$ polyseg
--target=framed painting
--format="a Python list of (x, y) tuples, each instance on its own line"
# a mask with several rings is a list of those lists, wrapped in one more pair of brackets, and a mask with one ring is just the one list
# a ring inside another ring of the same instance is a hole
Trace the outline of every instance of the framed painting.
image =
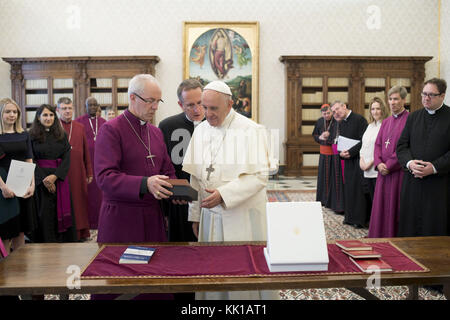
[(183, 60), (183, 79), (196, 78), (204, 85), (215, 80), (222, 80), (230, 87), (233, 94), (233, 109), (257, 122), (258, 116), (259, 57), (259, 22), (184, 22)]

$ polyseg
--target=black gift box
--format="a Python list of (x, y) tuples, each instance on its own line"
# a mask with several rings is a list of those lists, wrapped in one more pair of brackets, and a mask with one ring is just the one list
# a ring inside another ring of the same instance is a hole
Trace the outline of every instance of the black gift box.
[(173, 188), (166, 188), (174, 194), (168, 198), (170, 199), (183, 200), (189, 201), (196, 201), (198, 198), (198, 193), (195, 189), (194, 190), (186, 179), (168, 179), (166, 181), (173, 185)]

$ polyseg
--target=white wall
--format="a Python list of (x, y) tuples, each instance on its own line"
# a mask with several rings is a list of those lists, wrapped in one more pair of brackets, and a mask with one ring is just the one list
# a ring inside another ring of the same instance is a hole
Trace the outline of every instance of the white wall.
[[(369, 55), (432, 56), (437, 57), (426, 65), (427, 78), (438, 75), (438, 0), (260, 0), (102, 0), (0, 0), (0, 57), (14, 57), (102, 55), (158, 55), (161, 60), (156, 66), (156, 75), (161, 83), (165, 104), (157, 113), (156, 122), (179, 111), (176, 101), (176, 88), (182, 77), (182, 21), (260, 21), (260, 70), (259, 121), (270, 129), (280, 129), (280, 161), (284, 164), (284, 154), (282, 143), (285, 139), (285, 90), (284, 65), (278, 60), (281, 55)], [(448, 30), (442, 36), (442, 49), (447, 48), (446, 55), (441, 50), (441, 76), (450, 77), (449, 60), (449, 0), (444, 0), (442, 30)], [(0, 61), (0, 96), (10, 96), (9, 65)], [(79, 12), (79, 19), (74, 18)]]

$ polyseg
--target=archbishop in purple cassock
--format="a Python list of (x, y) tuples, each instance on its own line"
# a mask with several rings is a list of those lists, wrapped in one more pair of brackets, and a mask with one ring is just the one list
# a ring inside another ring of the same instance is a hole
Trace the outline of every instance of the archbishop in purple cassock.
[[(96, 117), (96, 112), (99, 106), (95, 98), (89, 97), (86, 102), (87, 114), (77, 118), (76, 121), (84, 125), (84, 126), (92, 167), (94, 167), (95, 159), (95, 149), (98, 144), (97, 138), (100, 128), (107, 121), (101, 117)], [(88, 213), (90, 228), (93, 229), (97, 229), (100, 208), (102, 201), (102, 193), (97, 184), (96, 178), (94, 175), (93, 181), (88, 184)]]
[[(98, 231), (98, 242), (158, 242), (167, 241), (165, 230), (164, 218), (157, 199), (150, 192), (142, 193), (143, 183), (144, 178), (156, 175), (165, 175), (175, 179), (175, 171), (168, 155), (161, 130), (152, 125), (141, 121), (127, 109), (123, 114), (105, 124), (101, 128), (97, 138), (97, 144), (95, 156), (95, 172), (98, 184), (103, 193), (103, 200), (100, 212)], [(155, 157), (148, 158), (149, 153), (142, 143), (139, 138), (148, 146), (148, 137), (150, 137), (151, 154)]]
[(376, 167), (381, 163), (385, 164), (389, 173), (384, 175), (379, 172), (377, 178), (371, 214), (368, 237), (372, 238), (395, 237), (398, 226), (400, 202), (400, 194), (404, 172), (397, 158), (396, 151), (396, 146), (409, 114), (407, 110), (403, 110), (400, 114), (391, 116), (383, 121), (375, 143), (374, 156), (374, 167)]

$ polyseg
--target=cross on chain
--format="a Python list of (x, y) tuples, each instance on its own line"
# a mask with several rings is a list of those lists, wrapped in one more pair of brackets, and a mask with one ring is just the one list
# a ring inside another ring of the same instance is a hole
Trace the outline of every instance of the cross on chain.
[(153, 155), (150, 153), (150, 149), (149, 151), (149, 155), (145, 157), (148, 159), (150, 159), (153, 165), (153, 167), (155, 167), (154, 160), (153, 162), (153, 157), (155, 157), (155, 155)]
[(385, 141), (385, 145), (387, 145), (385, 147), (387, 150), (389, 143), (390, 145), (389, 137), (387, 141)]
[(214, 170), (215, 172), (215, 170), (212, 166), (212, 162), (208, 168), (206, 168), (207, 173), (208, 172), (207, 176), (207, 180), (209, 181), (210, 175)]

